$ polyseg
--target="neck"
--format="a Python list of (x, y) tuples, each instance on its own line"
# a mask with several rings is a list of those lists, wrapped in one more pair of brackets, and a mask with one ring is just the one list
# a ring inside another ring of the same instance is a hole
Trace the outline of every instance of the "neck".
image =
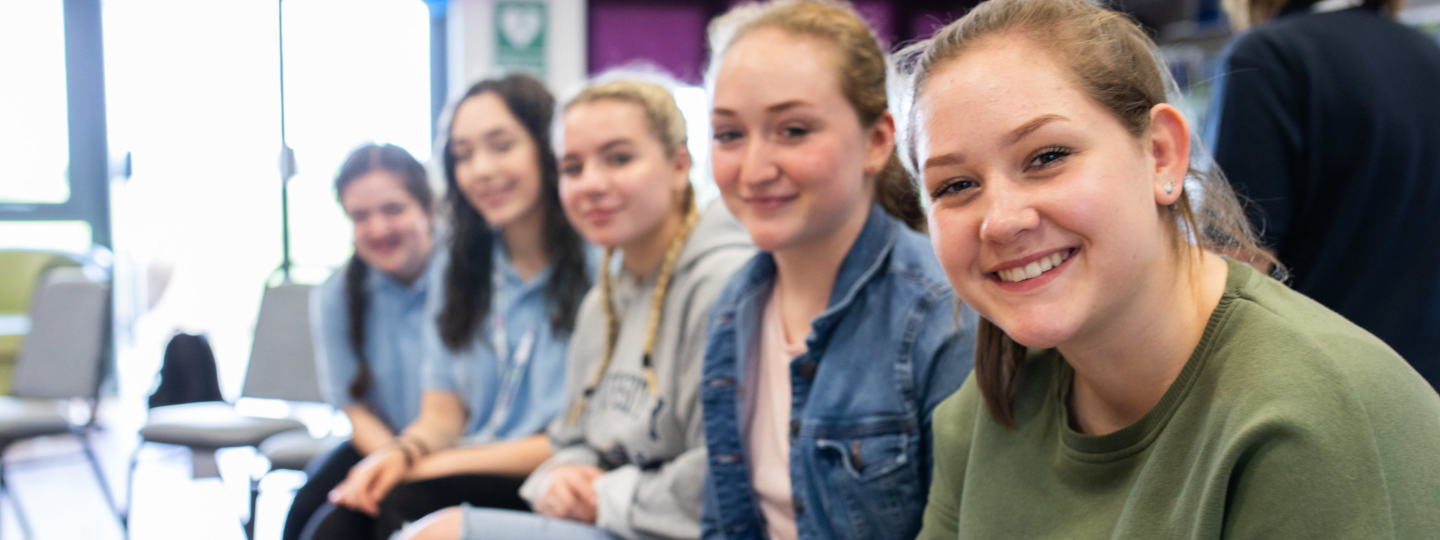
[(829, 235), (804, 244), (790, 247), (773, 252), (777, 268), (777, 276), (773, 294), (778, 295), (788, 343), (801, 343), (809, 333), (812, 320), (826, 309), (841, 265), (860, 233), (868, 216), (869, 204), (863, 204), (857, 215), (853, 215)]
[(1088, 331), (1057, 348), (1076, 372), (1069, 400), (1072, 427), (1085, 434), (1100, 435), (1111, 433), (1132, 425), (1156, 406), (1180, 374), (1202, 337), (1209, 318), (1223, 294), (1228, 267), (1223, 259), (1206, 251), (1185, 262), (1173, 261), (1174, 272), (1158, 272), (1152, 275), (1178, 277), (1146, 280), (1132, 307), (1119, 316), (1106, 320), (1104, 328)]
[(550, 263), (544, 233), (543, 210), (537, 209), (526, 214), (502, 229), (502, 240), (511, 264), (522, 279), (529, 280), (542, 271)]
[(659, 224), (632, 241), (619, 247), (623, 254), (622, 263), (625, 269), (639, 280), (644, 281), (649, 278), (651, 273), (655, 272), (666, 254), (683, 224), (684, 218), (681, 212), (675, 211), (669, 213)]

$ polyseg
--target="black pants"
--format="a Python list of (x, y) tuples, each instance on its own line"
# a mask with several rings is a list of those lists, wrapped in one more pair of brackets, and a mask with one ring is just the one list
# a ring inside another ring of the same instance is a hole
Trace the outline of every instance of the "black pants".
[(483, 475), (459, 475), (399, 484), (381, 502), (379, 515), (373, 518), (365, 514), (326, 503), (310, 520), (300, 538), (308, 540), (350, 540), (371, 538), (385, 540), (405, 525), (438, 510), (464, 503), (478, 507), (528, 511), (529, 507), (517, 492), (525, 479)]
[(299, 540), (306, 524), (317, 511), (328, 502), (328, 493), (346, 478), (350, 470), (363, 458), (348, 441), (336, 447), (329, 453), (313, 460), (306, 469), (308, 480), (296, 493), (285, 522), (282, 540)]

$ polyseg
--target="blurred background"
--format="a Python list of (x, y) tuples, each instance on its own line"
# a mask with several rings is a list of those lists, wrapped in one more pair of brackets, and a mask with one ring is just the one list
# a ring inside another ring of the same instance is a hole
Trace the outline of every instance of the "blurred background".
[[(693, 179), (702, 202), (716, 195), (707, 175), (708, 117), (701, 81), (706, 59), (705, 24), (737, 2), (722, 0), (309, 0), (205, 2), (175, 0), (0, 0), (0, 195), (0, 251), (28, 250), (59, 255), (98, 279), (109, 278), (112, 311), (99, 429), (91, 434), (103, 472), (123, 508), (127, 468), (165, 346), (176, 331), (206, 335), (214, 349), (221, 392), (230, 402), (239, 399), (265, 285), (281, 282), (318, 283), (346, 261), (351, 251), (350, 228), (330, 185), (348, 151), (365, 142), (393, 143), (430, 162), (448, 101), (476, 79), (513, 70), (534, 73), (561, 96), (593, 73), (640, 62), (659, 67), (689, 85), (676, 93), (690, 124), (691, 152), (698, 157)], [(249, 480), (262, 476), (254, 536), (276, 539), (295, 476), (256, 474), (252, 449), (219, 454), (220, 481), (192, 480), (188, 456), (161, 448), (140, 453), (130, 535), (137, 538), (243, 538)], [(38, 438), (6, 452), (8, 492), (0, 507), (0, 538), (22, 537), (11, 500), (25, 506), (36, 538), (121, 538), (121, 531), (71, 442)], [(1214, 64), (1231, 31), (1217, 0), (1122, 0), (1114, 5), (1135, 15), (1162, 44), (1196, 125), (1203, 125)], [(920, 39), (965, 12), (975, 1), (862, 0), (853, 2), (890, 45)], [(1399, 18), (1433, 36), (1440, 27), (1440, 0), (1412, 0)], [(0, 334), (14, 355), (30, 328), (22, 310), (0, 314)], [(331, 411), (317, 410), (311, 431), (344, 433)], [(287, 405), (258, 401), (246, 406), (260, 414), (292, 415)], [(19, 283), (18, 270), (0, 265), (0, 283)]]

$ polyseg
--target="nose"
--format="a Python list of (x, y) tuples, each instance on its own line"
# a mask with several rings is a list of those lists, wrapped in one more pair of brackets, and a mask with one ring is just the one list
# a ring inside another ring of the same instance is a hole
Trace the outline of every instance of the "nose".
[(609, 176), (602, 171), (602, 164), (598, 163), (599, 159), (590, 159), (582, 168), (579, 175), (574, 178), (572, 187), (579, 194), (585, 197), (592, 198), (600, 196), (609, 186)]
[(357, 240), (362, 239), (375, 238), (385, 235), (388, 231), (387, 220), (375, 215), (371, 215), (360, 221), (355, 222), (355, 235)]
[(739, 181), (745, 185), (759, 185), (773, 180), (779, 177), (779, 169), (773, 158), (771, 144), (762, 138), (754, 137), (747, 142), (739, 173)]
[(1033, 206), (1026, 192), (1004, 178), (988, 182), (984, 194), (988, 201), (985, 210), (985, 216), (980, 232), (982, 241), (997, 243), (1006, 243), (1014, 241), (1029, 231), (1036, 229), (1040, 222), (1039, 214)]

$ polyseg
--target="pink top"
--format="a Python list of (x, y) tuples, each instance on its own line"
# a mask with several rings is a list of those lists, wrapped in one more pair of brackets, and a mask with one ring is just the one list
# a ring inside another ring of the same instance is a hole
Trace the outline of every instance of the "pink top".
[(806, 351), (805, 343), (788, 343), (777, 296), (773, 292), (764, 312), (756, 357), (749, 362), (747, 377), (753, 390), (748, 395), (744, 432), (746, 451), (750, 461), (750, 481), (755, 491), (772, 540), (794, 540), (798, 537), (793, 510), (789, 463), (791, 403), (790, 364), (793, 359)]

